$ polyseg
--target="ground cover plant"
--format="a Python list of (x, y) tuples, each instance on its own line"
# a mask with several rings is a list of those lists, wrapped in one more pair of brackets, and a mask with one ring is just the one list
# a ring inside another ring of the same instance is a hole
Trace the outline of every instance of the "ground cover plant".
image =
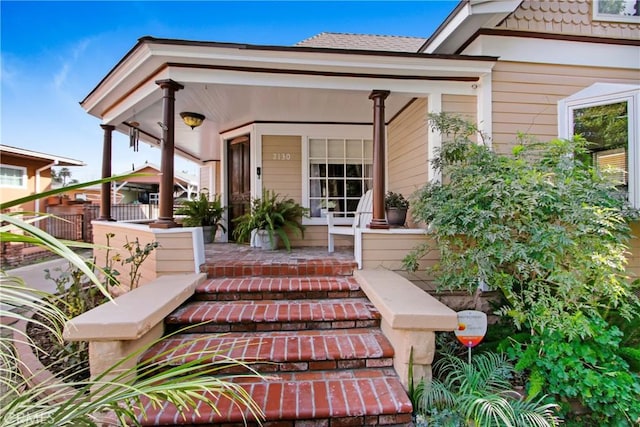
[(433, 240), (413, 251), (405, 260), (406, 268), (415, 269), (426, 252), (438, 249), (442, 259), (432, 270), (441, 289), (475, 291), (481, 281), (501, 292), (505, 302), (496, 312), (511, 322), (515, 330), (524, 331), (519, 340), (507, 339), (501, 347), (515, 361), (515, 367), (529, 375), (527, 394), (532, 398), (544, 391), (562, 406), (567, 425), (632, 426), (640, 417), (640, 376), (631, 368), (637, 357), (638, 293), (640, 282), (627, 273), (628, 242), (631, 236), (630, 222), (638, 220), (637, 212), (630, 208), (624, 195), (607, 175), (586, 163), (588, 142), (580, 137), (541, 143), (520, 134), (510, 154), (500, 154), (491, 149), (473, 124), (454, 116), (439, 114), (430, 117), (430, 125), (443, 134), (443, 143), (433, 166), (442, 173), (442, 181), (428, 183), (414, 195), (412, 203), (415, 220), (428, 225)]

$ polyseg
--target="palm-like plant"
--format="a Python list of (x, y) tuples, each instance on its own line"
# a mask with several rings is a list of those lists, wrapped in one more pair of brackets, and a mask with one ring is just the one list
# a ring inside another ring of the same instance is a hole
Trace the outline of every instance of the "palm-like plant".
[(206, 192), (201, 192), (198, 198), (191, 200), (187, 200), (182, 203), (181, 207), (176, 210), (176, 215), (185, 215), (182, 225), (196, 227), (200, 226), (205, 227), (211, 227), (210, 238), (212, 242), (219, 226), (226, 233), (226, 227), (221, 223), (225, 209), (222, 205), (221, 200), (219, 195), (215, 195), (212, 201), (208, 199)]
[[(210, 354), (199, 354), (194, 361), (171, 366), (171, 360), (154, 360), (142, 362), (107, 381), (107, 376), (117, 371), (127, 360), (121, 361), (101, 375), (88, 381), (72, 382), (69, 375), (58, 380), (46, 381), (34, 385), (32, 374), (22, 369), (23, 365), (14, 348), (18, 342), (32, 346), (37, 350), (37, 345), (8, 322), (1, 322), (0, 327), (0, 426), (96, 426), (103, 416), (118, 425), (139, 425), (139, 420), (145, 417), (145, 404), (159, 405), (168, 401), (185, 413), (202, 404), (215, 410), (217, 396), (230, 399), (246, 409), (259, 422), (263, 417), (261, 411), (242, 387), (219, 374), (221, 369), (241, 365), (247, 369), (247, 375), (256, 376), (256, 372), (242, 362)], [(25, 310), (40, 314), (46, 321), (41, 322), (57, 340), (62, 341), (61, 330), (67, 316), (55, 305), (51, 303), (44, 293), (33, 290), (19, 278), (11, 277), (0, 271), (0, 283), (3, 305), (0, 309), (0, 317), (31, 322), (31, 316), (23, 314)], [(89, 280), (106, 295), (108, 294), (88, 263), (71, 250), (70, 245), (76, 243), (60, 241), (20, 218), (20, 212), (0, 214), (0, 238), (7, 241), (37, 244), (65, 258), (74, 266), (85, 273)], [(64, 190), (53, 190), (45, 193), (0, 204), (0, 211), (37, 198), (56, 194)], [(132, 176), (127, 175), (73, 186), (77, 188)], [(146, 347), (128, 357), (137, 360)], [(66, 371), (71, 373), (76, 369), (72, 366)]]
[(426, 420), (428, 426), (462, 427), (467, 426), (498, 427), (523, 427), (527, 426), (545, 427), (558, 425), (559, 421), (554, 412), (558, 406), (554, 404), (543, 403), (544, 397), (533, 400), (525, 399), (513, 390), (510, 382), (513, 372), (513, 367), (508, 361), (505, 355), (496, 353), (484, 353), (475, 356), (469, 363), (452, 354), (446, 354), (434, 364), (434, 378), (430, 382), (422, 380), (416, 388), (416, 411), (420, 420)]

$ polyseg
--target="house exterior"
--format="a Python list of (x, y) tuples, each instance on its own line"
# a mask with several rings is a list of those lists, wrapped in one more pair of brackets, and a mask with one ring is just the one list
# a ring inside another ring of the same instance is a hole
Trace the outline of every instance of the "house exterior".
[[(43, 153), (6, 145), (0, 145), (0, 189), (2, 201), (8, 201), (51, 190), (51, 168), (55, 166), (84, 166), (85, 162), (56, 155)], [(29, 212), (44, 211), (46, 201), (37, 200), (19, 206), (20, 210)]]
[[(173, 176), (172, 158), (176, 153), (200, 164), (203, 178), (211, 185), (201, 185), (221, 194), (231, 220), (245, 211), (251, 198), (258, 197), (265, 188), (298, 200), (312, 211), (304, 238), (293, 245), (327, 246), (326, 222), (321, 208), (330, 202), (337, 206), (338, 221), (348, 224), (359, 199), (367, 189), (373, 188), (373, 221), (362, 242), (364, 267), (382, 265), (393, 268), (423, 234), (387, 228), (381, 203), (387, 189), (409, 195), (426, 182), (439, 177), (429, 164), (442, 140), (427, 124), (427, 114), (445, 112), (462, 114), (476, 121), (496, 151), (508, 152), (518, 132), (528, 133), (543, 141), (572, 135), (579, 126), (579, 115), (601, 105), (619, 105), (628, 138), (614, 148), (600, 143), (593, 152), (595, 163), (621, 165), (626, 172), (622, 179), (631, 204), (640, 208), (640, 15), (635, 1), (624, 1), (620, 11), (604, 8), (606, 1), (567, 0), (549, 1), (508, 0), (500, 1), (466, 0), (460, 3), (429, 39), (324, 33), (291, 46), (268, 46), (162, 39), (143, 37), (81, 103), (87, 112), (101, 119), (107, 150), (111, 132), (138, 129), (141, 140), (156, 146), (164, 140), (162, 168), (166, 180)], [(168, 208), (171, 196), (168, 183), (163, 197), (162, 182), (160, 193), (161, 217), (152, 227), (169, 228), (176, 226)], [(181, 112), (194, 112), (205, 117), (201, 126), (192, 129), (181, 121)], [(640, 274), (640, 245), (635, 241), (629, 267)], [(640, 226), (633, 224), (634, 233), (640, 236)], [(336, 244), (351, 245), (353, 241), (345, 239)]]

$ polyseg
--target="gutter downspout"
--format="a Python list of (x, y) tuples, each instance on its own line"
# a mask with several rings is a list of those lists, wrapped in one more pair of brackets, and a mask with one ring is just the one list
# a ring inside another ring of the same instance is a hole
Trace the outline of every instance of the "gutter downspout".
[[(60, 161), (56, 160), (51, 163), (40, 168), (36, 169), (35, 176), (35, 193), (40, 193), (41, 191), (40, 186), (41, 182), (41, 177), (40, 175), (42, 171), (49, 169), (54, 166), (58, 165), (59, 162)], [(35, 202), (35, 211), (38, 212), (40, 211), (40, 199), (36, 199)]]

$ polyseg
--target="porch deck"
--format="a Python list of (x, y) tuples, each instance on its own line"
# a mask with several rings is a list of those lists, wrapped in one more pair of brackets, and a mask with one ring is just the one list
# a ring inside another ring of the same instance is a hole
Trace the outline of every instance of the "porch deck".
[(272, 251), (253, 248), (247, 245), (232, 243), (214, 243), (205, 245), (205, 264), (200, 270), (209, 274), (209, 276), (272, 275), (276, 276), (281, 275), (351, 275), (356, 265), (352, 249), (339, 249), (332, 253), (328, 253), (326, 248), (318, 247), (304, 247), (292, 248), (290, 253), (283, 249)]

